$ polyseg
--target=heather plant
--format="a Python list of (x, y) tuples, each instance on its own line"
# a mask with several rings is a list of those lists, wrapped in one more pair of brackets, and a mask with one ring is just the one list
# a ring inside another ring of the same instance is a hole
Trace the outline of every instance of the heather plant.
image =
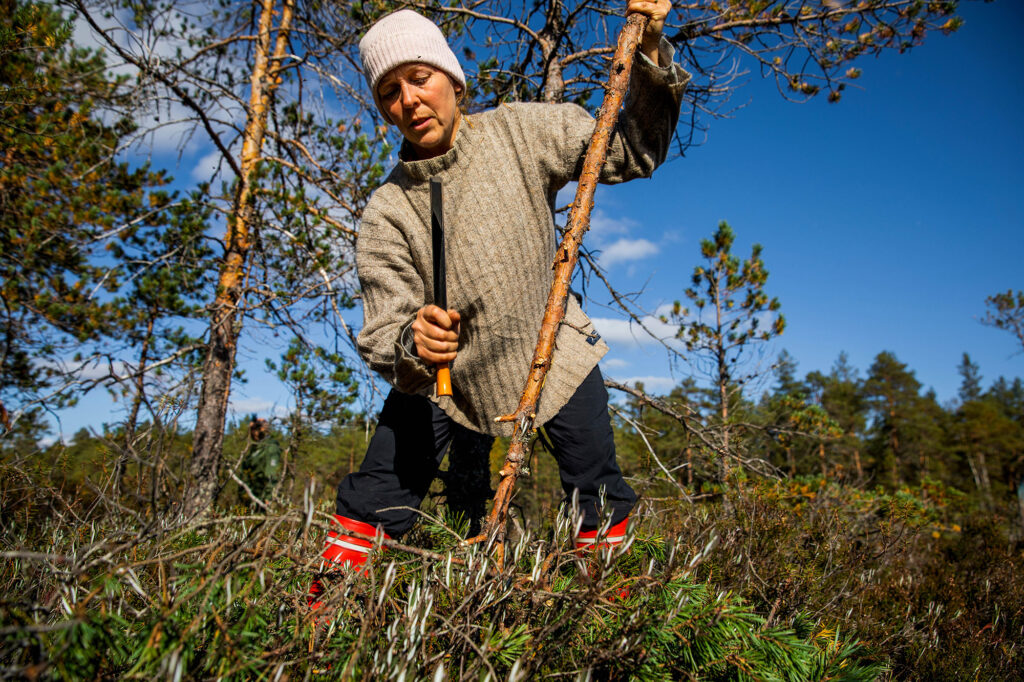
[(918, 487), (906, 486), (894, 491), (865, 489), (817, 476), (778, 480), (747, 481), (729, 513), (720, 505), (702, 505), (699, 511), (681, 506), (671, 512), (676, 518), (661, 517), (663, 524), (687, 538), (712, 533), (721, 538), (720, 545), (695, 572), (699, 578), (746, 596), (770, 626), (784, 625), (799, 632), (805, 619), (829, 624), (841, 632), (856, 632), (865, 646), (886, 656), (894, 679), (950, 680), (971, 679), (1023, 680), (1021, 646), (1024, 637), (1024, 589), (1021, 585), (1024, 544), (1014, 539), (1013, 510), (1008, 503), (994, 519), (981, 511), (978, 500), (930, 479)]
[(388, 542), (365, 574), (339, 574), (328, 580), (323, 609), (309, 610), (304, 593), (315, 570), (327, 513), (308, 496), (304, 510), (278, 507), (263, 515), (220, 514), (188, 523), (105, 504), (67, 504), (59, 490), (42, 485), (15, 463), (6, 465), (1, 477), (3, 622), (0, 632), (0, 661), (5, 675), (48, 679), (155, 678), (283, 679), (321, 672), (331, 677), (369, 679), (525, 679), (552, 674), (641, 679), (873, 679), (885, 668), (852, 636), (806, 617), (796, 627), (770, 622), (740, 595), (700, 577), (701, 566), (721, 550), (710, 533), (669, 542), (639, 525), (621, 549), (583, 556), (569, 550), (573, 521), (567, 514), (535, 532), (528, 527), (508, 545), (503, 566), (482, 545), (461, 546), (462, 529), (451, 519), (431, 518), (419, 525), (406, 545)]
[[(255, 515), (238, 506), (230, 470), (222, 477), (219, 508), (188, 522), (179, 511), (190, 437), (176, 424), (180, 411), (168, 397), (159, 421), (138, 431), (129, 451), (117, 426), (36, 452), (5, 448), (0, 470), (0, 676), (39, 679), (299, 679), (521, 679), (852, 679), (1022, 679), (1020, 643), (1024, 637), (1024, 548), (1011, 499), (961, 491), (938, 478), (894, 487), (868, 487), (857, 470), (838, 466), (829, 442), (827, 468), (797, 458), (798, 471), (825, 472), (781, 478), (746, 470), (729, 489), (709, 484), (704, 469), (687, 476), (689, 463), (702, 461), (704, 440), (721, 441), (691, 413), (685, 439), (674, 429), (688, 402), (679, 394), (617, 410), (632, 428), (643, 427), (643, 448), (622, 447), (624, 469), (643, 496), (624, 546), (595, 556), (572, 552), (573, 516), (558, 511), (559, 487), (552, 460), (538, 444), (516, 499), (502, 562), (490, 545), (464, 546), (473, 519), (458, 514), (451, 496), (458, 479), (447, 474), (422, 509), (422, 519), (400, 543), (384, 541), (366, 573), (327, 575), (324, 608), (312, 611), (305, 602), (329, 520), (329, 489), (363, 445), (372, 425), (357, 418), (326, 431), (308, 430), (281, 486)], [(758, 457), (763, 441), (749, 436), (753, 421), (730, 444), (737, 458)], [(225, 434), (231, 452), (241, 452), (244, 428)], [(1012, 414), (1013, 392), (995, 393), (988, 397)], [(492, 453), (492, 474), (504, 451), (499, 442)], [(616, 438), (629, 446), (629, 434), (621, 429)]]

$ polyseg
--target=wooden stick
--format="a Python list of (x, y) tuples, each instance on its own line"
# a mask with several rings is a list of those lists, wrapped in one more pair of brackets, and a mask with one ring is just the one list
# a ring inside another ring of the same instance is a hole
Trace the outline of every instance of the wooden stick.
[(495, 548), (502, 557), (505, 524), (509, 504), (526, 455), (528, 441), (533, 432), (537, 406), (546, 374), (550, 366), (557, 331), (564, 315), (567, 295), (584, 233), (589, 229), (594, 196), (600, 173), (605, 161), (609, 142), (628, 84), (634, 56), (648, 20), (645, 15), (633, 13), (628, 16), (619, 38), (596, 127), (586, 154), (567, 230), (557, 250), (554, 265), (555, 272), (527, 382), (515, 413), (499, 417), (497, 421), (514, 422), (513, 436), (502, 468), (493, 506), (481, 535), (465, 541), (469, 543), (484, 541), (497, 534)]

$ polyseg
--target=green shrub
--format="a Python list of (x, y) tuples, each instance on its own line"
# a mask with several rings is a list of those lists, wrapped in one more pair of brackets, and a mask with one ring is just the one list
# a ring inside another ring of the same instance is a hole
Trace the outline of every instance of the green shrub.
[(1009, 521), (997, 516), (980, 517), (956, 493), (931, 482), (923, 489), (867, 491), (818, 478), (778, 481), (747, 479), (724, 505), (720, 496), (703, 503), (644, 502), (633, 516), (638, 520), (626, 552), (580, 556), (569, 550), (572, 525), (563, 517), (512, 534), (502, 569), (485, 547), (460, 544), (467, 525), (460, 519), (431, 519), (434, 508), (403, 542), (377, 555), (366, 577), (352, 573), (328, 578), (324, 609), (310, 611), (304, 597), (318, 560), (329, 511), (324, 504), (296, 510), (279, 504), (264, 516), (223, 512), (183, 525), (169, 513), (96, 495), (86, 502), (49, 486), (45, 472), (8, 464), (0, 472), (0, 540), (5, 557), (0, 569), (0, 669), (3, 675), (44, 679), (298, 679), (318, 671), (325, 679), (531, 679), (547, 675), (646, 680), (1020, 679), (1024, 598), (1020, 547), (1008, 542)]

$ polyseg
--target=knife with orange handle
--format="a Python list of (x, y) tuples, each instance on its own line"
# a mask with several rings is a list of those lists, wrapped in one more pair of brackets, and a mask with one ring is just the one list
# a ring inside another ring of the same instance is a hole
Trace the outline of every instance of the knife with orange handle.
[[(447, 312), (446, 267), (444, 241), (444, 229), (442, 187), (441, 180), (435, 177), (430, 179), (430, 202), (432, 241), (433, 281), (434, 304)], [(452, 396), (452, 391), (450, 372), (448, 363), (439, 363), (437, 367), (436, 386), (438, 396)]]

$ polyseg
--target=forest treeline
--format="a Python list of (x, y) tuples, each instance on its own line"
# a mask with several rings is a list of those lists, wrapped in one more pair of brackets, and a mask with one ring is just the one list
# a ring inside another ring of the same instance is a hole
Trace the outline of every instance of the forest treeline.
[[(962, 381), (957, 398), (942, 405), (932, 390), (924, 391), (913, 370), (888, 351), (879, 353), (865, 373), (852, 366), (842, 353), (828, 373), (813, 371), (798, 379), (796, 360), (783, 350), (765, 380), (772, 384), (756, 401), (737, 394), (731, 407), (732, 446), (748, 475), (798, 480), (811, 477), (866, 489), (892, 492), (938, 486), (953, 492), (980, 515), (994, 515), (1013, 523), (1024, 477), (1024, 380), (999, 377), (985, 385), (979, 367), (966, 352), (958, 368)], [(722, 494), (725, 484), (720, 477), (715, 440), (722, 438), (714, 392), (688, 377), (666, 395), (626, 394), (613, 404), (613, 419), (620, 462), (627, 476), (666, 495), (683, 486), (689, 495)], [(292, 440), (287, 418), (274, 421), (274, 436), (286, 450), (284, 497), (295, 501), (304, 482), (314, 477), (329, 489), (358, 466), (374, 426), (373, 415), (354, 413), (325, 430), (303, 430)], [(2, 442), (4, 459), (32, 458), (40, 473), (55, 486), (70, 490), (113, 472), (126, 436), (124, 423), (112, 422), (93, 430), (82, 428), (67, 441), (43, 447), (31, 437), (14, 433)], [(540, 436), (521, 504), (540, 518), (549, 517), (562, 498), (555, 467)], [(187, 470), (191, 432), (184, 427), (171, 428), (165, 456), (168, 469), (179, 482)], [(229, 471), (235, 469), (248, 446), (247, 421), (230, 422), (224, 444)], [(145, 479), (148, 463), (133, 462), (120, 474), (132, 482)], [(219, 500), (228, 506), (238, 497), (230, 479), (223, 482)], [(489, 468), (493, 474), (500, 465), (504, 444), (499, 438), (492, 449)], [(137, 424), (135, 432), (153, 433), (153, 423)]]
[[(766, 353), (784, 331), (783, 302), (771, 296), (763, 248), (736, 255), (732, 227), (722, 222), (701, 245), (692, 275), (660, 322), (677, 330), (663, 348), (688, 378), (665, 396), (608, 381), (620, 463), (641, 498), (626, 545), (589, 562), (570, 550), (573, 525), (541, 428), (516, 497), (503, 562), (482, 547), (460, 544), (491, 492), (481, 483), (468, 501), (459, 483), (497, 473), (507, 443), (495, 441), (488, 460), (452, 452), (415, 529), (399, 543), (384, 543), (365, 576), (335, 576), (324, 595), (332, 620), (309, 611), (305, 596), (331, 516), (333, 485), (359, 462), (374, 423), (369, 407), (381, 389), (359, 361), (345, 312), (359, 305), (351, 250), (363, 205), (384, 173), (394, 142), (359, 85), (355, 42), (366, 27), (397, 2), (32, 2), (0, 0), (0, 418), (0, 676), (37, 679), (196, 678), (531, 679), (542, 675), (622, 679), (1022, 679), (1024, 512), (1017, 489), (1024, 474), (1024, 388), (1019, 377), (990, 378), (964, 353), (959, 396), (943, 404), (915, 378), (911, 359), (881, 351), (869, 367), (855, 368), (841, 355), (829, 372), (798, 373), (797, 358)], [(679, 6), (665, 28), (692, 80), (676, 147), (681, 152), (727, 104), (742, 62), (777, 80), (786, 98), (841, 100), (865, 56), (912, 49), (931, 34), (957, 31), (956, 2), (912, 0), (817, 1), (703, 0)], [(466, 65), (470, 110), (511, 100), (574, 101), (595, 110), (621, 2), (512, 2), (421, 5), (459, 44)], [(274, 422), (286, 472), (265, 501), (238, 492), (238, 463), (249, 447), (246, 424), (228, 421), (228, 397), (239, 380), (238, 353), (256, 353), (291, 393), (293, 408)], [(65, 407), (100, 396), (119, 401), (118, 416), (47, 446), (48, 419)], [(1024, 291), (1009, 289), (978, 303), (988, 323), (1024, 342)], [(641, 331), (652, 319), (585, 254), (581, 273), (591, 297), (599, 283)], [(173, 178), (166, 158), (188, 158), (203, 149), (201, 169)]]

